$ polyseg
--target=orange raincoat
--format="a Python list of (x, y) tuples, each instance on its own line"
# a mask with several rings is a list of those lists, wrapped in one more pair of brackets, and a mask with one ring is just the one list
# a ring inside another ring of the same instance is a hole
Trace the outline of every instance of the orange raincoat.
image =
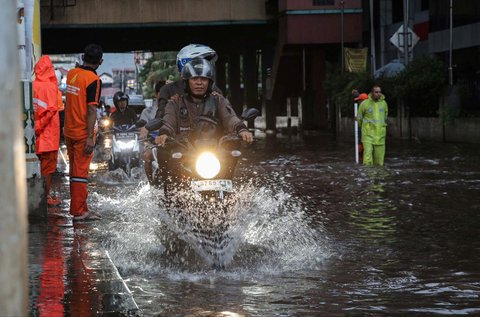
[(44, 55), (38, 61), (34, 69), (36, 77), (33, 83), (33, 100), (35, 115), (36, 154), (47, 152), (59, 150), (60, 134), (60, 128), (59, 107), (64, 105), (59, 105), (59, 92), (57, 79), (54, 68), (48, 55)]

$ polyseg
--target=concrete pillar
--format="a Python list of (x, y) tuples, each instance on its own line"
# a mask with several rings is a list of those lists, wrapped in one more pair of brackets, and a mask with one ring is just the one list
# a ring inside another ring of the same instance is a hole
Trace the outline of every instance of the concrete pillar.
[[(245, 55), (244, 64), (245, 74), (244, 79), (245, 77), (246, 104), (247, 108), (258, 108), (258, 92), (257, 79), (258, 75), (257, 72), (256, 49), (248, 49)], [(247, 124), (249, 129), (254, 128), (254, 123), (251, 119)]]
[(7, 1), (3, 5), (0, 11), (0, 19), (2, 23), (0, 30), (0, 75), (0, 101), (0, 136), (1, 140), (0, 145), (0, 173), (2, 180), (0, 184), (1, 217), (0, 228), (0, 301), (1, 314), (7, 316), (27, 316), (28, 297), (27, 284), (28, 271), (27, 266), (27, 213), (25, 151), (23, 137), (21, 107), (19, 85), (19, 69), (17, 45), (16, 12), (15, 2)]
[(298, 113), (297, 111), (298, 121), (298, 129), (299, 133), (303, 133), (303, 107), (302, 100), (303, 99), (299, 98), (297, 100)]
[(40, 23), (38, 14), (39, 10), (39, 1), (27, 0), (17, 0), (17, 8), (24, 6), (24, 18), (17, 23), (19, 61), (21, 88), (21, 98), (23, 106), (23, 117), (24, 139), (26, 163), (26, 175), (28, 186), (28, 212), (30, 220), (37, 220), (46, 221), (47, 213), (47, 207), (44, 178), (41, 177), (40, 168), (40, 163), (35, 153), (34, 115), (32, 97), (32, 67), (41, 55), (40, 38)]
[(256, 49), (248, 49), (245, 55), (245, 80), (246, 100), (246, 104), (248, 108), (256, 108), (258, 105), (258, 98), (257, 75), (257, 70), (256, 53)]
[(230, 53), (228, 72), (229, 80), (229, 99), (237, 115), (241, 114), (243, 109), (243, 105), (240, 86), (241, 82), (240, 73), (240, 55), (237, 53)]
[(216, 74), (216, 84), (219, 89), (225, 94), (227, 93), (226, 90), (226, 76), (225, 59), (220, 57), (219, 58), (215, 64)]
[(263, 88), (262, 109), (262, 114), (265, 118), (266, 124), (266, 130), (275, 133), (276, 127), (276, 116), (274, 110), (274, 105), (272, 100), (266, 97), (269, 95), (272, 88), (272, 76), (273, 58), (274, 52), (273, 47), (264, 47), (262, 50), (262, 77), (263, 79), (262, 84)]

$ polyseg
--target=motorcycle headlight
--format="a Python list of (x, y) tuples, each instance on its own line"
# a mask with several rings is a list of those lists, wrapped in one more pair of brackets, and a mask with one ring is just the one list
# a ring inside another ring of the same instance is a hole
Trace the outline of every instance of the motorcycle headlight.
[(105, 128), (109, 127), (111, 123), (111, 120), (109, 119), (102, 119), (101, 122), (101, 126)]
[(210, 179), (216, 176), (219, 172), (221, 167), (220, 162), (217, 157), (213, 154), (209, 152), (206, 152), (201, 154), (198, 158), (196, 162), (196, 170), (199, 175), (203, 178), (208, 179)]
[(118, 141), (117, 143), (120, 149), (123, 150), (130, 149), (134, 147), (136, 142), (135, 140), (131, 140), (126, 142), (124, 141)]

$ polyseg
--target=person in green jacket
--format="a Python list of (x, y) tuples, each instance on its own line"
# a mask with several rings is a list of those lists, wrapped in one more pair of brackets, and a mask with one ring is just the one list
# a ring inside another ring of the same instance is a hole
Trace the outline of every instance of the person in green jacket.
[(368, 99), (362, 102), (359, 108), (357, 118), (358, 123), (361, 128), (362, 135), (361, 140), (364, 146), (364, 150), (363, 165), (375, 165), (384, 166), (386, 131), (388, 112), (388, 107), (385, 101), (385, 97), (381, 92), (381, 88), (377, 85), (372, 88), (372, 92), (368, 95)]

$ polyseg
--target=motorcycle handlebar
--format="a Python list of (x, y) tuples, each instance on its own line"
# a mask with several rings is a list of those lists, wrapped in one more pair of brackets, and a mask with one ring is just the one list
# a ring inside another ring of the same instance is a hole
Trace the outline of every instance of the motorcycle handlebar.
[[(174, 138), (169, 136), (166, 140), (164, 145), (163, 146), (163, 147), (168, 146), (175, 144), (178, 145), (187, 150), (190, 150), (196, 147), (191, 143), (189, 139), (184, 137), (180, 138)], [(235, 134), (230, 134), (222, 137), (218, 140), (217, 146), (219, 149), (224, 147), (224, 144), (231, 142), (241, 142), (242, 138), (239, 136)], [(153, 145), (153, 147), (162, 147), (161, 145)]]

